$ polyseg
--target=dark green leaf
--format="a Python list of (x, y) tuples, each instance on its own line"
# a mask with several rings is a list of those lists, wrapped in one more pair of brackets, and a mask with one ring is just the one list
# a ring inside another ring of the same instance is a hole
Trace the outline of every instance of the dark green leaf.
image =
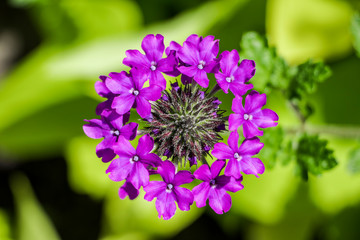
[(360, 14), (358, 13), (356, 13), (353, 18), (351, 24), (351, 29), (353, 36), (353, 43), (355, 50), (356, 48), (357, 54), (360, 58)]
[(297, 164), (297, 173), (301, 175), (304, 180), (307, 180), (309, 172), (315, 175), (322, 175), (323, 171), (331, 169), (337, 165), (337, 162), (333, 155), (333, 151), (327, 147), (328, 142), (325, 140), (319, 139), (318, 135), (311, 136), (304, 134), (299, 140), (298, 147), (296, 152)]
[(243, 58), (254, 60), (256, 64), (256, 73), (252, 82), (255, 86), (255, 88), (264, 89), (267, 84), (273, 87), (282, 89), (286, 89), (292, 77), (295, 73), (295, 68), (288, 65), (283, 58), (277, 56), (275, 48), (269, 48), (266, 41), (263, 37), (258, 34), (254, 32), (249, 32), (244, 34), (242, 40), (240, 44), (242, 51), (239, 55)]
[(350, 152), (349, 160), (348, 163), (347, 167), (349, 172), (353, 174), (355, 174), (360, 173), (360, 147), (358, 147)]
[(301, 99), (305, 95), (310, 94), (315, 92), (317, 84), (324, 81), (326, 79), (331, 76), (331, 69), (322, 62), (314, 63), (310, 60), (298, 66), (297, 73), (292, 80), (289, 87), (288, 92), (288, 99)]

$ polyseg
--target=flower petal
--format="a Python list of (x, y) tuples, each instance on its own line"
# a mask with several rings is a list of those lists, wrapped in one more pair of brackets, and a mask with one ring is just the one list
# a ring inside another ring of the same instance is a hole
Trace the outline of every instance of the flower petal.
[(83, 126), (83, 130), (85, 134), (89, 137), (94, 139), (98, 139), (104, 137), (103, 132), (103, 122), (99, 119), (94, 119), (90, 120), (83, 120), (89, 123), (84, 125)]
[(194, 44), (187, 41), (186, 40), (183, 44), (183, 46), (178, 52), (178, 57), (185, 63), (192, 66), (197, 66), (199, 63), (200, 59), (199, 52), (197, 48)]
[(136, 50), (127, 50), (125, 53), (127, 57), (123, 59), (123, 64), (132, 68), (132, 67), (139, 68), (147, 69), (150, 68), (150, 62), (146, 56), (140, 53), (140, 51)]
[(211, 188), (209, 183), (207, 182), (203, 182), (193, 188), (192, 192), (193, 192), (195, 203), (196, 201), (196, 206), (199, 208), (206, 206), (206, 202), (209, 197), (210, 188)]
[(245, 111), (248, 113), (252, 113), (257, 111), (261, 109), (266, 103), (266, 94), (259, 94), (258, 92), (254, 91), (253, 91), (248, 95), (246, 96), (245, 101)]
[[(207, 88), (209, 84), (209, 80), (207, 76), (207, 72), (206, 74), (205, 70), (198, 70), (196, 74), (194, 75), (194, 79), (201, 87), (206, 88)], [(186, 75), (188, 75), (187, 73)]]
[(243, 156), (247, 156), (245, 155), (252, 156), (258, 154), (265, 144), (261, 143), (259, 138), (255, 137), (256, 138), (246, 139), (244, 140), (241, 145), (239, 149), (239, 153)]
[(174, 189), (173, 191), (176, 196), (176, 200), (178, 204), (178, 206), (182, 211), (186, 211), (190, 210), (190, 205), (192, 205), (194, 198), (193, 193), (188, 189), (180, 187), (174, 187)]
[(106, 86), (112, 93), (116, 94), (120, 94), (127, 93), (130, 89), (134, 87), (134, 84), (132, 78), (124, 71), (123, 71), (119, 73), (113, 73), (110, 75), (114, 77), (110, 78), (107, 78), (105, 81)]
[(203, 181), (209, 182), (211, 179), (211, 173), (208, 165), (204, 164), (200, 166), (194, 173), (195, 178)]
[(245, 187), (241, 184), (242, 178), (241, 178), (238, 180), (234, 179), (236, 178), (231, 177), (229, 182), (224, 186), (225, 191), (236, 192), (243, 189)]
[(112, 103), (111, 107), (116, 110), (117, 113), (122, 115), (128, 112), (131, 108), (135, 101), (135, 96), (132, 94), (128, 93), (120, 96), (115, 97)]
[(159, 99), (160, 99), (161, 95), (161, 88), (155, 85), (156, 86), (151, 86), (143, 89), (140, 91), (140, 95), (146, 99), (151, 101), (155, 101)]
[(213, 156), (219, 159), (228, 159), (234, 156), (234, 153), (232, 149), (224, 143), (220, 142), (221, 143), (216, 143), (214, 146), (214, 148), (211, 153)]
[(241, 174), (242, 169), (241, 166), (243, 166), (239, 163), (243, 160), (238, 161), (237, 159), (233, 158), (231, 158), (228, 162), (226, 166), (224, 174), (227, 176), (231, 176), (237, 179), (241, 178), (242, 175)]
[(144, 135), (139, 139), (138, 144), (136, 151), (136, 154), (140, 156), (147, 154), (153, 149), (154, 145), (154, 141), (152, 137), (148, 134), (147, 134), (145, 135)]
[(142, 42), (141, 46), (144, 51), (146, 54), (147, 58), (151, 61), (157, 61), (162, 58), (163, 53), (165, 48), (164, 43), (164, 38), (162, 35), (158, 34), (155, 36), (152, 34), (148, 34), (150, 35), (145, 36)]
[(212, 209), (218, 214), (222, 214), (230, 210), (232, 203), (230, 195), (224, 190), (222, 189), (212, 188), (210, 189), (209, 198), (209, 204)]
[(251, 138), (257, 136), (262, 136), (263, 134), (264, 133), (260, 130), (258, 128), (252, 121), (244, 121), (243, 128), (243, 133), (245, 138)]
[(119, 194), (120, 199), (124, 199), (128, 196), (130, 200), (132, 200), (136, 198), (139, 194), (139, 190), (134, 187), (130, 182), (126, 181), (123, 185), (124, 186), (120, 187), (118, 194)]
[(165, 192), (167, 185), (165, 182), (161, 181), (150, 181), (148, 185), (147, 185), (143, 188), (146, 193), (144, 197), (144, 199), (148, 201), (152, 201), (152, 200), (163, 192)]
[(120, 135), (124, 136), (126, 139), (130, 140), (134, 140), (136, 136), (138, 127), (138, 124), (133, 122), (130, 122), (130, 123), (124, 126), (120, 129)]
[(160, 166), (162, 162), (161, 158), (156, 154), (154, 153), (149, 153), (147, 154), (141, 155), (141, 162), (145, 164), (150, 165), (154, 167)]
[(162, 162), (161, 166), (158, 167), (158, 172), (166, 183), (172, 183), (175, 175), (175, 167), (173, 163), (171, 161), (167, 160)]
[(219, 40), (214, 40), (214, 36), (210, 35), (208, 36), (207, 36), (199, 43), (200, 55), (200, 60), (202, 60), (208, 62), (215, 58), (216, 58), (217, 55), (219, 50)]
[(124, 136), (119, 136), (117, 143), (113, 145), (114, 152), (121, 157), (126, 157), (130, 159), (132, 157), (136, 154), (136, 150), (135, 149), (128, 140), (123, 137)]
[(146, 186), (149, 182), (149, 173), (148, 171), (143, 164), (140, 161), (138, 162), (133, 163), (133, 167), (127, 179), (127, 180), (133, 184), (136, 189), (138, 189), (142, 186)]
[(181, 184), (186, 184), (192, 182), (195, 177), (192, 175), (190, 171), (182, 170), (178, 172), (177, 172), (172, 183), (176, 186), (183, 185)]
[(244, 119), (243, 114), (230, 114), (228, 122), (229, 122), (229, 131), (237, 131), (238, 128), (243, 124), (244, 124), (245, 120)]
[(220, 66), (222, 71), (225, 75), (229, 75), (234, 69), (238, 67), (238, 65), (240, 58), (238, 53), (235, 49), (231, 51), (232, 52), (226, 51), (222, 52), (221, 55)]
[(155, 205), (158, 212), (158, 216), (160, 219), (162, 215), (163, 217), (163, 219), (166, 220), (172, 218), (176, 211), (175, 197), (173, 193), (168, 193), (165, 191), (159, 195), (156, 201)]
[(239, 148), (238, 145), (239, 139), (239, 135), (237, 131), (233, 131), (235, 132), (231, 132), (229, 137), (228, 140), (228, 144), (230, 148), (231, 148), (234, 153), (237, 152), (238, 152)]
[(253, 85), (251, 84), (244, 84), (240, 82), (235, 82), (235, 81), (231, 83), (230, 88), (231, 92), (236, 96), (243, 96), (247, 91), (252, 89), (253, 87)]
[(197, 74), (198, 68), (197, 66), (181, 66), (177, 68), (179, 69), (178, 70), (183, 74), (189, 77), (190, 78), (194, 77), (195, 74)]
[(261, 128), (265, 128), (277, 126), (278, 123), (275, 121), (278, 121), (279, 117), (278, 116), (273, 110), (268, 109), (264, 109), (253, 115), (253, 120), (252, 120), (257, 126)]
[(243, 60), (242, 60), (239, 67), (244, 70), (243, 71), (245, 76), (245, 82), (249, 81), (254, 75), (256, 70), (255, 67), (255, 62), (253, 60), (249, 60), (245, 59)]
[(220, 173), (221, 171), (224, 167), (226, 163), (224, 160), (217, 160), (213, 163), (212, 163), (210, 171), (211, 171), (211, 179), (215, 179)]
[(137, 111), (140, 116), (140, 117), (145, 118), (151, 114), (151, 105), (148, 101), (148, 100), (144, 98), (145, 97), (138, 95), (135, 100), (137, 105), (136, 110), (137, 108)]
[(260, 159), (256, 158), (245, 158), (241, 160), (242, 171), (246, 174), (252, 174), (256, 176), (257, 177), (259, 177), (258, 174), (263, 174), (265, 170), (265, 169), (264, 165)]
[(106, 173), (109, 173), (109, 178), (113, 181), (121, 181), (127, 178), (130, 172), (132, 171), (133, 165), (129, 160), (128, 158), (120, 157), (121, 158), (114, 159), (110, 164), (107, 170), (106, 169)]

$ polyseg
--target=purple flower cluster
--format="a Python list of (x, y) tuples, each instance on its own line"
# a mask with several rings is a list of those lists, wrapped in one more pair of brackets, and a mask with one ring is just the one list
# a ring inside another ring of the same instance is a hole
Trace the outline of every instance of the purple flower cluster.
[[(240, 57), (236, 50), (222, 52), (219, 56), (219, 41), (212, 36), (202, 37), (191, 34), (181, 45), (173, 41), (165, 48), (163, 35), (146, 35), (141, 45), (144, 54), (137, 50), (127, 50), (123, 64), (131, 68), (129, 72), (123, 71), (119, 73), (113, 72), (106, 76), (100, 76), (100, 80), (95, 85), (96, 92), (107, 100), (98, 105), (96, 111), (100, 118), (89, 120), (83, 127), (85, 133), (89, 138), (104, 139), (97, 145), (96, 154), (104, 162), (111, 162), (106, 172), (112, 181), (125, 181), (119, 190), (120, 199), (128, 197), (132, 200), (137, 197), (142, 186), (145, 192), (145, 200), (150, 201), (156, 198), (155, 205), (160, 217), (166, 220), (173, 217), (177, 208), (187, 212), (195, 200), (197, 207), (204, 207), (208, 201), (210, 207), (219, 215), (231, 209), (231, 198), (228, 192), (236, 192), (242, 189), (243, 174), (251, 174), (257, 177), (264, 172), (264, 166), (261, 160), (254, 157), (264, 146), (258, 137), (264, 133), (259, 129), (277, 126), (278, 116), (273, 110), (261, 108), (266, 104), (266, 95), (252, 90), (253, 86), (249, 81), (255, 75), (255, 61), (243, 59), (239, 65)], [(233, 93), (232, 112), (229, 116), (224, 116), (224, 111), (220, 109), (221, 101), (213, 95), (220, 90)], [(129, 122), (130, 116), (137, 113), (142, 119), (140, 125), (144, 127), (139, 130), (139, 123)], [(223, 143), (219, 132), (227, 131), (227, 125), (230, 132), (227, 144)], [(180, 77), (181, 82), (170, 83), (165, 79), (164, 74), (173, 77)], [(214, 88), (208, 89), (210, 81), (207, 74), (214, 74), (216, 81)], [(240, 145), (238, 130), (242, 128), (244, 139)], [(218, 159), (210, 164), (206, 157), (211, 155)], [(159, 175), (162, 181), (154, 181), (150, 175)], [(193, 173), (189, 169), (194, 165), (199, 166)], [(197, 184), (191, 191), (186, 187)], [(189, 170), (176, 170), (183, 166)]]

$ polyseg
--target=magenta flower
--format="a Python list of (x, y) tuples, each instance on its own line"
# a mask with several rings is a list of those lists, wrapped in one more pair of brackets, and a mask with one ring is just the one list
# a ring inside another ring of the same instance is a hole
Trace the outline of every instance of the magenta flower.
[(102, 114), (102, 119), (84, 120), (89, 123), (83, 126), (83, 130), (88, 137), (96, 139), (103, 138), (103, 141), (98, 144), (96, 148), (96, 153), (99, 158), (102, 158), (102, 162), (108, 162), (112, 160), (115, 156), (113, 148), (117, 142), (120, 136), (121, 136), (128, 140), (133, 140), (136, 136), (138, 124), (133, 122), (123, 126), (124, 120), (123, 115), (118, 115), (115, 111), (104, 110)]
[(224, 172), (226, 176), (231, 176), (237, 179), (242, 178), (241, 172), (248, 174), (252, 174), (258, 177), (258, 174), (262, 174), (265, 169), (263, 164), (261, 160), (257, 158), (252, 158), (252, 156), (258, 154), (264, 145), (265, 144), (261, 143), (259, 138), (245, 139), (242, 144), (238, 147), (239, 134), (236, 132), (232, 132), (228, 139), (228, 145), (223, 143), (219, 143), (215, 144), (212, 154), (215, 157), (219, 159), (229, 159)]
[(125, 72), (115, 73), (109, 73), (111, 78), (107, 78), (105, 83), (108, 89), (115, 94), (117, 94), (120, 96), (115, 97), (112, 103), (111, 107), (115, 109), (120, 114), (126, 114), (136, 102), (136, 110), (143, 119), (151, 114), (151, 105), (149, 101), (154, 101), (158, 100), (161, 96), (161, 89), (155, 85), (145, 88), (142, 87), (147, 80), (147, 76), (140, 71), (132, 70), (130, 75)]
[(245, 107), (243, 107), (242, 102), (242, 98), (238, 96), (235, 97), (232, 104), (232, 111), (236, 112), (229, 116), (229, 131), (236, 131), (243, 124), (243, 133), (246, 138), (251, 138), (255, 136), (262, 136), (264, 132), (257, 128), (265, 128), (277, 126), (278, 116), (273, 110), (267, 109), (261, 109), (266, 103), (266, 94), (260, 94), (256, 91), (252, 91), (245, 99)]
[(176, 208), (175, 202), (177, 202), (179, 208), (183, 211), (188, 211), (193, 202), (194, 197), (191, 191), (187, 189), (179, 186), (181, 185), (192, 182), (194, 178), (190, 171), (186, 171), (184, 170), (180, 171), (175, 174), (176, 169), (173, 163), (167, 160), (162, 163), (162, 165), (158, 169), (158, 173), (162, 176), (163, 181), (151, 181), (148, 185), (144, 187), (145, 194), (144, 199), (148, 201), (152, 201), (156, 196), (157, 198), (156, 203), (155, 203), (159, 218), (163, 217), (164, 220), (168, 220), (175, 214)]
[[(245, 94), (249, 90), (253, 88), (253, 84), (245, 84), (245, 82), (249, 80), (248, 76), (253, 76), (255, 72), (255, 65), (254, 61), (248, 60), (243, 60), (242, 62), (248, 61), (248, 62), (253, 64), (243, 64), (239, 67), (238, 65), (240, 58), (238, 53), (235, 49), (230, 52), (229, 51), (225, 51), (221, 54), (220, 67), (223, 72), (215, 73), (215, 77), (219, 85), (226, 94), (228, 93), (228, 88), (236, 96), (241, 96)], [(249, 65), (253, 67), (243, 67)]]
[(158, 85), (162, 90), (166, 88), (166, 81), (161, 72), (173, 72), (177, 64), (175, 57), (172, 53), (166, 58), (162, 58), (165, 49), (164, 42), (164, 37), (158, 33), (155, 37), (153, 34), (148, 34), (143, 40), (141, 46), (146, 55), (141, 54), (139, 50), (130, 50), (126, 51), (126, 58), (122, 61), (125, 65), (136, 68), (143, 71), (146, 76), (150, 79), (150, 85)]
[(225, 165), (225, 161), (221, 160), (216, 160), (212, 165), (210, 170), (208, 165), (203, 165), (198, 168), (194, 173), (195, 178), (203, 181), (202, 183), (193, 188), (192, 192), (193, 192), (196, 205), (200, 208), (206, 206), (206, 202), (209, 198), (209, 204), (212, 209), (218, 214), (222, 214), (230, 210), (232, 204), (231, 197), (226, 191), (236, 192), (244, 188), (241, 183), (242, 179), (236, 180), (231, 177), (223, 175), (219, 176), (221, 171)]
[(114, 181), (121, 181), (125, 179), (130, 183), (137, 189), (148, 184), (149, 180), (149, 174), (147, 166), (155, 167), (161, 164), (161, 158), (154, 153), (150, 153), (154, 146), (154, 142), (152, 138), (148, 134), (141, 137), (138, 144), (137, 149), (132, 146), (129, 141), (122, 137), (120, 137), (117, 143), (114, 147), (114, 151), (120, 157), (113, 160), (105, 173), (109, 173), (109, 178)]
[(187, 65), (178, 67), (179, 71), (183, 74), (189, 77), (193, 77), (196, 82), (202, 87), (207, 88), (209, 84), (209, 80), (206, 73), (213, 73), (218, 71), (218, 62), (216, 58), (219, 50), (219, 40), (214, 40), (214, 36), (208, 36), (202, 39), (196, 35), (192, 35), (183, 43), (183, 47), (179, 50), (177, 54), (181, 61)]

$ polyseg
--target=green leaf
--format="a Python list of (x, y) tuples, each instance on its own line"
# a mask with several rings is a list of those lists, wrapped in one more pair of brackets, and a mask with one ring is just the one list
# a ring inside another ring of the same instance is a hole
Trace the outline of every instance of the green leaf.
[(244, 58), (254, 60), (256, 64), (256, 73), (254, 77), (251, 81), (257, 89), (264, 89), (268, 85), (277, 88), (283, 89), (287, 88), (291, 78), (294, 74), (295, 68), (289, 66), (282, 58), (277, 56), (275, 48), (269, 48), (266, 39), (254, 32), (249, 32), (244, 34), (240, 43), (242, 51), (241, 50), (240, 56)]
[(314, 93), (316, 89), (318, 83), (322, 82), (331, 76), (331, 69), (322, 62), (314, 63), (310, 60), (298, 66), (296, 75), (295, 75), (290, 84), (287, 95), (289, 99), (302, 99), (302, 97), (308, 94)]
[(359, 13), (355, 13), (352, 19), (351, 25), (351, 29), (353, 37), (353, 43), (354, 47), (357, 52), (357, 54), (360, 58), (360, 15)]
[(10, 222), (8, 216), (4, 210), (0, 208), (0, 239), (5, 240), (11, 240), (11, 231)]
[(263, 136), (260, 137), (261, 142), (264, 143), (264, 147), (263, 147), (258, 155), (258, 158), (262, 159), (264, 164), (267, 168), (271, 169), (275, 166), (278, 156), (282, 151), (282, 147), (284, 138), (284, 133), (281, 127), (277, 126), (279, 127), (267, 129), (264, 132)]
[(108, 164), (103, 163), (100, 158), (97, 157), (95, 152), (96, 146), (99, 142), (99, 140), (91, 139), (85, 136), (76, 138), (70, 141), (66, 149), (66, 158), (68, 170), (68, 177), (69, 183), (73, 190), (81, 194), (87, 194), (95, 198), (103, 198), (108, 191), (111, 184), (110, 180), (105, 172), (108, 166)]
[(18, 240), (55, 240), (60, 239), (53, 225), (38, 201), (37, 200), (34, 194), (29, 181), (24, 174), (17, 173), (19, 174), (12, 175), (10, 179), (10, 186), (14, 196), (17, 215), (18, 233)]
[(356, 174), (360, 172), (360, 147), (357, 147), (350, 152), (349, 157), (348, 163), (347, 166), (349, 172), (353, 174)]
[(328, 141), (319, 139), (318, 135), (311, 136), (304, 134), (299, 140), (298, 146), (296, 151), (297, 165), (297, 172), (304, 180), (308, 180), (308, 174), (309, 172), (315, 175), (321, 175), (324, 171), (329, 170), (333, 168), (337, 165), (337, 162), (333, 155), (333, 151), (327, 147)]
[(309, 176), (310, 195), (317, 207), (326, 213), (333, 214), (333, 215), (338, 213), (345, 209), (349, 209), (349, 206), (354, 206), (359, 204), (360, 200), (360, 174), (349, 174), (348, 164), (347, 160), (351, 151), (353, 151), (354, 146), (358, 146), (358, 142), (352, 139), (336, 138), (329, 138), (329, 145), (335, 150), (334, 153), (339, 162), (339, 166), (328, 172), (320, 177)]

